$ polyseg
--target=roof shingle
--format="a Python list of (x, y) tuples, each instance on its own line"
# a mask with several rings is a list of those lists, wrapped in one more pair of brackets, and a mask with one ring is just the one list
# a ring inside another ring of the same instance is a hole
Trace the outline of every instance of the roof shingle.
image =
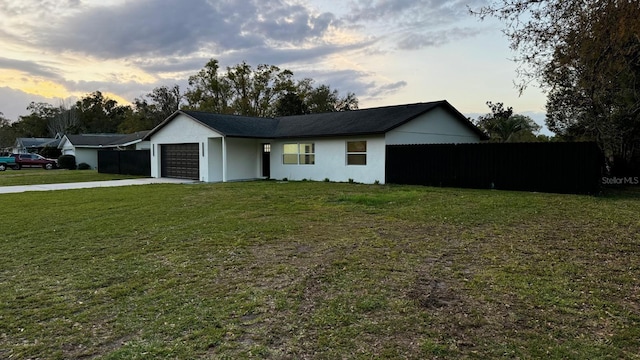
[(226, 136), (235, 137), (262, 138), (271, 138), (278, 124), (278, 119), (268, 118), (261, 118), (211, 113), (195, 111), (180, 111), (183, 113)]
[(440, 105), (439, 101), (429, 103), (422, 103), (357, 110), (281, 117), (277, 128), (274, 137), (304, 137), (381, 134), (391, 130)]
[(67, 139), (75, 146), (86, 147), (112, 147), (130, 144), (138, 140), (142, 141), (149, 131), (141, 131), (130, 134), (88, 134), (66, 135)]
[(409, 104), (348, 111), (301, 115), (271, 118), (262, 118), (211, 113), (195, 111), (178, 111), (146, 135), (150, 136), (180, 114), (186, 115), (227, 137), (263, 138), (297, 138), (383, 134), (435, 108), (442, 107), (474, 132), (482, 139), (487, 139), (486, 135), (445, 100), (432, 102)]

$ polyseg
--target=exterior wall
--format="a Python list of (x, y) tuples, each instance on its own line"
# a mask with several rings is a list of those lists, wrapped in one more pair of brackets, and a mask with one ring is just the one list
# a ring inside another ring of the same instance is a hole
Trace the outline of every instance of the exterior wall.
[(479, 136), (447, 111), (441, 108), (436, 108), (409, 122), (391, 131), (386, 134), (386, 145), (411, 144), (461, 143), (475, 143), (480, 142)]
[(59, 146), (62, 155), (71, 155), (75, 156), (76, 164), (85, 163), (91, 166), (92, 169), (97, 169), (98, 163), (98, 155), (97, 153), (98, 149), (92, 148), (86, 148), (76, 147), (70, 142), (65, 138), (63, 142)]
[(226, 181), (255, 179), (260, 177), (261, 152), (261, 147), (262, 141), (252, 139), (226, 138), (227, 154), (227, 170)]
[(208, 167), (209, 173), (206, 181), (211, 182), (223, 182), (223, 140), (222, 136), (217, 138), (209, 138), (207, 141), (207, 150), (206, 148)]
[(149, 150), (151, 146), (149, 141), (142, 141), (135, 144), (135, 150)]
[(179, 115), (152, 136), (150, 143), (151, 151), (151, 176), (157, 178), (161, 176), (160, 167), (161, 162), (160, 149), (161, 144), (173, 144), (198, 143), (200, 148), (200, 180), (205, 182), (216, 181), (209, 178), (212, 173), (222, 173), (222, 168), (218, 169), (210, 169), (211, 161), (206, 161), (203, 154), (207, 154), (211, 151), (208, 147), (210, 138), (221, 138), (220, 134), (204, 126), (184, 115)]
[[(300, 180), (304, 179), (321, 181), (327, 178), (332, 181), (345, 182), (352, 178), (355, 182), (366, 183), (373, 183), (377, 181), (384, 184), (385, 178), (385, 143), (384, 136), (366, 136), (364, 137), (350, 137), (323, 139), (302, 139), (280, 140), (271, 142), (271, 179), (281, 179)], [(283, 145), (290, 143), (315, 143), (315, 165), (295, 165), (283, 164)], [(346, 141), (367, 140), (367, 165), (347, 165), (346, 158)]]
[(75, 149), (73, 145), (65, 138), (63, 142), (59, 147), (61, 150), (62, 155), (75, 155)]
[(98, 149), (92, 148), (76, 148), (75, 151), (76, 164), (85, 163), (91, 166), (92, 169), (97, 169), (98, 163)]

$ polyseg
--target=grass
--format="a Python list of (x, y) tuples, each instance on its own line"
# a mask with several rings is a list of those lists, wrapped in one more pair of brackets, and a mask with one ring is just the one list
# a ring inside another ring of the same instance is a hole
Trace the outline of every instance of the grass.
[(140, 176), (135, 176), (99, 173), (95, 170), (64, 170), (62, 169), (48, 170), (32, 168), (24, 168), (20, 170), (7, 169), (5, 172), (0, 172), (0, 186), (31, 185), (59, 183), (85, 182), (92, 181), (114, 180), (136, 178)]
[(584, 196), (403, 186), (383, 186), (313, 182), (252, 182), (244, 183), (180, 185), (156, 185), (0, 195), (5, 215), (0, 247), (0, 358), (203, 359), (283, 358), (287, 359), (382, 358), (441, 359), (528, 358), (617, 358), (637, 359), (640, 346), (640, 202), (636, 196)]

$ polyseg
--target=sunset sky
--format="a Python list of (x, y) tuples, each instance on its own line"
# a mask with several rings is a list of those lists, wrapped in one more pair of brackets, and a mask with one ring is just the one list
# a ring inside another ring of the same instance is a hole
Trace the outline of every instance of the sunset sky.
[(359, 99), (362, 108), (446, 99), (463, 113), (474, 118), (489, 111), (485, 101), (501, 102), (513, 107), (515, 112), (531, 116), (539, 123), (543, 123), (545, 97), (538, 88), (531, 87), (520, 97), (513, 84), (516, 74), (508, 42), (501, 32), (501, 24), (493, 20), (481, 22), (469, 14), (468, 7), (477, 8), (487, 2), (479, 0), (168, 0), (3, 0), (0, 4), (0, 110), (10, 121), (27, 114), (26, 108), (30, 101), (72, 104), (76, 99), (98, 90), (122, 104), (149, 93), (154, 87), (177, 84), (186, 91), (188, 77), (196, 73), (212, 58), (218, 59), (222, 67), (232, 66), (244, 61), (253, 66), (268, 64), (292, 70), (296, 79), (311, 77), (319, 84), (327, 84), (341, 93), (354, 92)]

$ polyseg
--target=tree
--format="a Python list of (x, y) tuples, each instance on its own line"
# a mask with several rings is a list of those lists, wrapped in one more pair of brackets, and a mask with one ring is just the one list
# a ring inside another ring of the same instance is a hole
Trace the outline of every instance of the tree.
[(276, 104), (275, 116), (282, 116), (301, 115), (309, 113), (309, 108), (300, 97), (297, 93), (293, 92), (287, 92), (279, 98)]
[(128, 106), (120, 106), (115, 100), (104, 97), (100, 91), (96, 91), (84, 97), (76, 103), (79, 125), (73, 132), (78, 133), (113, 133), (117, 132), (119, 126), (127, 117), (131, 115), (131, 108)]
[(54, 116), (49, 119), (48, 126), (49, 133), (51, 136), (62, 135), (73, 132), (77, 128), (79, 123), (77, 110), (76, 110), (75, 106), (67, 107), (65, 103), (61, 103), (58, 108), (57, 112)]
[(46, 137), (53, 136), (56, 134), (51, 134), (49, 130), (49, 122), (60, 114), (60, 109), (50, 104), (42, 102), (31, 102), (27, 108), (30, 114), (25, 116), (20, 116), (18, 121), (12, 125), (15, 129), (16, 137)]
[(579, 18), (585, 11), (585, 3), (593, 3), (599, 0), (494, 0), (488, 5), (476, 10), (469, 10), (483, 21), (486, 17), (494, 17), (504, 22), (505, 26), (503, 32), (511, 42), (510, 46), (517, 54), (514, 59), (519, 66), (517, 73), (519, 78), (518, 89), (521, 93), (531, 81), (539, 80), (554, 52), (557, 47), (564, 42), (568, 32), (577, 27)]
[[(12, 126), (12, 124), (9, 120), (5, 118), (2, 112), (0, 112), (0, 149), (6, 149), (11, 147), (14, 145), (16, 138), (15, 130)], [(3, 151), (5, 150), (0, 150)]]
[(118, 126), (118, 131), (122, 133), (132, 133), (138, 131), (150, 130), (159, 124), (180, 108), (182, 101), (182, 95), (178, 85), (174, 85), (173, 87), (161, 86), (153, 89), (152, 92), (147, 94), (141, 98), (135, 98), (132, 111)]
[(491, 110), (490, 114), (479, 117), (476, 123), (478, 127), (490, 135), (490, 141), (497, 142), (537, 141), (537, 137), (536, 133), (542, 128), (529, 117), (522, 115), (514, 115), (512, 107), (504, 108), (503, 103), (493, 103), (488, 100), (487, 104)]
[(194, 110), (206, 111), (225, 114), (230, 112), (232, 96), (231, 85), (227, 79), (219, 74), (219, 62), (212, 58), (198, 74), (189, 77), (188, 83), (190, 87), (185, 93), (185, 98), (187, 102), (187, 108)]
[(335, 107), (336, 111), (346, 111), (357, 110), (359, 107), (359, 102), (355, 94), (355, 93), (348, 92), (347, 95), (341, 98), (338, 98), (338, 102), (335, 105)]
[(19, 117), (18, 121), (11, 123), (7, 119), (3, 119), (0, 125), (3, 148), (13, 145), (17, 137), (53, 137), (58, 134), (64, 134), (71, 126), (74, 122), (76, 112), (72, 109), (67, 109), (63, 104), (57, 107), (45, 102), (31, 102), (27, 108), (30, 113), (27, 115)]
[(147, 97), (152, 100), (157, 116), (156, 123), (158, 119), (162, 121), (175, 112), (179, 110), (181, 105), (183, 96), (181, 94), (179, 85), (175, 84), (173, 87), (161, 86), (153, 89), (151, 93), (147, 94)]
[(158, 112), (155, 106), (149, 103), (146, 99), (142, 98), (142, 99), (137, 98), (134, 100), (132, 112), (118, 125), (118, 133), (130, 133), (152, 129), (158, 123), (163, 121), (159, 119)]
[[(354, 93), (349, 93), (344, 97), (340, 97), (338, 90), (332, 90), (330, 86), (322, 84), (315, 88), (307, 89), (306, 88), (300, 92), (306, 93), (305, 102), (311, 113), (317, 113), (343, 111), (356, 110), (358, 109), (358, 100)], [(312, 85), (313, 81), (309, 79), (309, 81), (301, 83), (303, 88), (309, 85)]]
[(327, 85), (320, 85), (314, 88), (312, 79), (306, 79), (296, 82), (291, 71), (272, 65), (261, 64), (255, 69), (245, 62), (226, 68), (226, 73), (219, 73), (220, 68), (217, 60), (211, 59), (199, 73), (189, 78), (189, 88), (185, 94), (188, 109), (249, 116), (268, 117), (284, 114), (294, 114), (310, 112), (344, 111), (358, 109), (358, 100), (354, 93), (350, 93), (341, 98), (337, 90), (333, 90)]
[(260, 64), (255, 70), (245, 62), (232, 67), (228, 67), (226, 77), (231, 85), (233, 93), (232, 98), (232, 105), (233, 113), (242, 115), (264, 117), (273, 116), (278, 98), (283, 92), (293, 90), (292, 72), (288, 70), (282, 70), (278, 67), (273, 65)]
[(505, 23), (504, 32), (511, 41), (511, 48), (517, 52), (519, 87), (521, 93), (531, 81), (538, 81), (548, 93), (546, 122), (549, 128), (561, 137), (589, 139), (596, 140), (610, 160), (617, 158), (629, 162), (637, 152), (640, 142), (640, 22), (640, 5), (637, 0), (497, 0), (475, 12), (481, 18), (492, 15)]
[(567, 34), (567, 41), (556, 48), (550, 63), (543, 74), (544, 82), (554, 85), (549, 92), (547, 107), (548, 111), (547, 124), (551, 130), (566, 138), (592, 138), (598, 141), (612, 162), (631, 162), (640, 145), (640, 24), (640, 5), (636, 2), (614, 1), (598, 2), (588, 15), (579, 19), (579, 28)]
[(306, 101), (311, 113), (317, 113), (332, 112), (336, 111), (335, 105), (338, 101), (338, 96), (337, 91), (332, 91), (329, 85), (320, 85), (311, 91), (308, 95)]

